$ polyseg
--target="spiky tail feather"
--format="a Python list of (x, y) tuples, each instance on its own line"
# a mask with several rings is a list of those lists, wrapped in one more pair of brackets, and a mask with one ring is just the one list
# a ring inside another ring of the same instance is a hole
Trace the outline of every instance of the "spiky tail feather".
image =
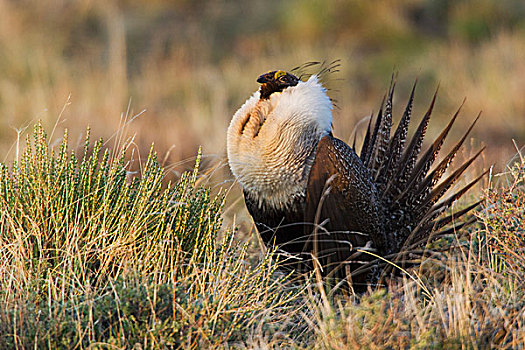
[[(408, 249), (413, 249), (419, 245), (423, 245), (434, 237), (453, 232), (471, 222), (467, 215), (480, 203), (477, 202), (458, 212), (444, 217), (440, 215), (473, 186), (480, 181), (486, 172), (464, 187), (443, 200), (442, 198), (481, 153), (482, 149), (456, 169), (445, 179), (439, 182), (479, 118), (479, 115), (461, 138), (447, 155), (430, 171), (448, 134), (459, 114), (463, 103), (443, 130), (426, 151), (420, 155), (425, 135), (437, 96), (437, 90), (432, 99), (430, 106), (419, 124), (411, 140), (406, 140), (412, 112), (413, 101), (417, 80), (413, 87), (406, 108), (393, 136), (391, 138), (393, 98), (395, 81), (393, 76), (390, 88), (377, 116), (374, 127), (369, 123), (360, 153), (360, 157), (369, 170), (376, 183), (381, 198), (385, 220), (385, 231), (380, 233), (384, 237), (372, 237), (373, 241), (386, 242), (387, 251), (380, 252), (384, 255), (399, 256)], [(460, 221), (466, 217), (466, 221)], [(451, 226), (443, 229), (447, 225)]]

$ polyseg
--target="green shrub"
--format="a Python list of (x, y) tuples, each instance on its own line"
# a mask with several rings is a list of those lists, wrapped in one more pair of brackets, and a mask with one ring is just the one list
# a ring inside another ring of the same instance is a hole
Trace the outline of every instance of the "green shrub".
[(253, 332), (263, 333), (280, 325), (289, 315), (297, 290), (283, 287), (284, 276), (274, 276), (275, 266), (271, 253), (254, 266), (247, 264), (246, 246), (237, 244), (233, 238), (233, 231), (226, 231), (221, 239), (217, 239), (225, 195), (212, 196), (209, 190), (196, 186), (199, 156), (194, 171), (183, 175), (176, 185), (162, 186), (163, 170), (157, 163), (155, 152), (151, 151), (138, 177), (132, 176), (126, 157), (127, 145), (115, 156), (108, 150), (102, 151), (103, 143), (100, 139), (91, 146), (88, 135), (81, 158), (68, 150), (67, 133), (57, 151), (49, 148), (46, 135), (41, 125), (37, 125), (20, 159), (11, 166), (0, 165), (0, 335), (0, 348), (76, 348), (108, 346), (158, 348), (213, 346), (226, 342), (247, 342)]

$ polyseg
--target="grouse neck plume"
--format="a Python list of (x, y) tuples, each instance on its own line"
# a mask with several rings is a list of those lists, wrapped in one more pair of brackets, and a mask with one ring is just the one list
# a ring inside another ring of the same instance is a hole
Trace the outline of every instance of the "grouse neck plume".
[(400, 121), (392, 136), (392, 103), (395, 84), (393, 79), (385, 103), (378, 113), (373, 128), (371, 119), (358, 157), (355, 151), (355, 144), (351, 147), (332, 135), (332, 104), (325, 89), (314, 74), (306, 82), (285, 71), (273, 71), (259, 76), (260, 89), (249, 98), (233, 116), (227, 135), (227, 151), (231, 170), (243, 189), (246, 205), (265, 244), (270, 247), (276, 245), (281, 252), (286, 253), (291, 267), (299, 271), (311, 270), (317, 263), (324, 276), (347, 280), (358, 291), (377, 278), (380, 264), (372, 256), (379, 255), (390, 260), (403, 260), (403, 256), (413, 248), (425, 244), (429, 239), (450, 233), (472, 221), (458, 221), (480, 203), (475, 203), (452, 215), (442, 216), (445, 210), (482, 178), (483, 174), (456, 192), (444, 196), (482, 151), (478, 152), (440, 182), (455, 155), (474, 126), (477, 118), (442, 160), (434, 164), (443, 143), (459, 113), (459, 109), (427, 150), (421, 154), (421, 149), (436, 97), (432, 101), (411, 139), (407, 140), (416, 83)]

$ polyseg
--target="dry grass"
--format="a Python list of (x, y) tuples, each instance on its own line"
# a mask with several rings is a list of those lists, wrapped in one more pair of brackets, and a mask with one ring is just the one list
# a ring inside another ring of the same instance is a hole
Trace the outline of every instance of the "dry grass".
[[(206, 4), (164, 1), (141, 2), (84, 0), (0, 2), (0, 152), (5, 163), (0, 172), (1, 221), (0, 234), (0, 347), (5, 348), (333, 348), (525, 348), (523, 270), (524, 160), (506, 166), (514, 151), (513, 138), (521, 145), (525, 135), (525, 45), (524, 8), (520, 1), (438, 2), (420, 0), (363, 2), (341, 1), (328, 8), (320, 1), (252, 3), (220, 1)], [(436, 113), (428, 134), (430, 139), (466, 96), (467, 101), (457, 128), (459, 134), (481, 109), (484, 116), (474, 131), (472, 145), (487, 144), (485, 166), (494, 163), (499, 182), (485, 185), (487, 204), (478, 213), (480, 224), (449, 239), (457, 247), (440, 259), (430, 258), (409, 278), (393, 281), (387, 290), (375, 290), (360, 298), (335, 296), (323, 300), (316, 284), (291, 284), (276, 268), (272, 253), (261, 254), (237, 188), (231, 182), (224, 155), (225, 130), (233, 113), (256, 87), (255, 76), (274, 68), (290, 68), (307, 61), (342, 58), (342, 71), (328, 83), (338, 103), (334, 121), (336, 136), (349, 140), (357, 122), (376, 110), (394, 69), (399, 70), (397, 108), (399, 112), (415, 77), (420, 77), (415, 112), (421, 116), (438, 82), (441, 86)], [(37, 129), (32, 147), (24, 153), (23, 140), (37, 119), (45, 126)], [(107, 142), (85, 147), (85, 126)], [(202, 173), (191, 172), (199, 145), (204, 151)], [(161, 158), (145, 157), (152, 141)], [(68, 127), (70, 146), (58, 137)], [(54, 130), (47, 142), (42, 130)]]
[(43, 129), (38, 125), (18, 161), (11, 168), (3, 165), (0, 170), (0, 276), (0, 348), (58, 348), (71, 349), (94, 348), (303, 348), (342, 349), (359, 347), (372, 349), (393, 348), (482, 348), (493, 347), (515, 349), (525, 347), (525, 291), (523, 287), (523, 203), (525, 199), (525, 163), (522, 157), (510, 167), (508, 173), (499, 174), (501, 184), (486, 191), (486, 205), (477, 212), (479, 223), (468, 231), (457, 232), (444, 243), (454, 246), (447, 253), (429, 256), (406, 277), (390, 280), (388, 288), (378, 287), (359, 297), (330, 293), (317, 283), (291, 281), (278, 270), (272, 252), (254, 254), (249, 247), (234, 238), (234, 230), (221, 230), (221, 216), (225, 195), (211, 196), (210, 190), (197, 186), (199, 157), (194, 171), (185, 174), (177, 184), (162, 188), (165, 170), (159, 166), (154, 153), (142, 161), (139, 174), (132, 173), (125, 155), (129, 150), (129, 142), (122, 142), (120, 152), (100, 151), (102, 142), (91, 144), (86, 140), (84, 151), (76, 154), (68, 150), (66, 134), (60, 146), (50, 147)]

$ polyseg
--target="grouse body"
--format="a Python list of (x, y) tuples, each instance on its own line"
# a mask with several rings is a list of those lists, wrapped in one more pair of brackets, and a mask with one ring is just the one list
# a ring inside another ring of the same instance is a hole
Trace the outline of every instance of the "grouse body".
[(332, 135), (332, 103), (316, 74), (304, 81), (285, 71), (272, 71), (258, 77), (261, 87), (234, 115), (228, 130), (227, 148), (230, 168), (243, 189), (246, 205), (266, 246), (276, 246), (287, 255), (290, 266), (299, 271), (307, 271), (318, 265), (324, 276), (349, 280), (358, 291), (372, 280), (371, 273), (377, 271), (376, 255), (393, 260), (398, 259), (409, 249), (426, 243), (431, 238), (450, 232), (468, 223), (457, 221), (480, 203), (475, 203), (453, 215), (443, 216), (445, 210), (482, 178), (483, 174), (456, 192), (444, 196), (482, 151), (478, 152), (440, 182), (455, 155), (469, 134), (477, 119), (442, 160), (434, 164), (443, 143), (459, 113), (459, 109), (427, 150), (420, 155), (423, 141), (435, 101), (435, 94), (428, 110), (420, 122), (412, 138), (407, 140), (415, 88), (415, 83), (401, 119), (392, 136), (392, 104), (395, 82), (391, 84), (386, 101), (377, 115), (373, 128), (371, 118), (359, 155), (355, 151), (355, 144), (351, 147)]

